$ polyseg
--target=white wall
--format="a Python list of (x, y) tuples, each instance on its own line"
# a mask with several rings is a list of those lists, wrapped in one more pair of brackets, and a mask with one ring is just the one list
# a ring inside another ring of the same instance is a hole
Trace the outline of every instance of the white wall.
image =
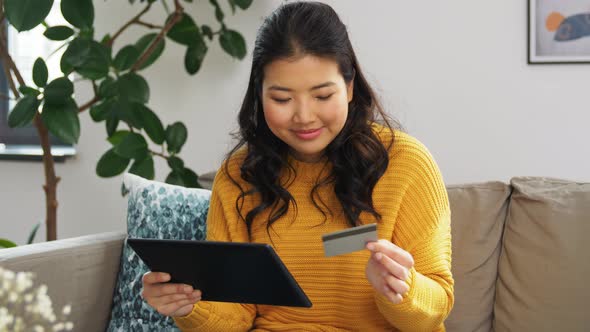
[[(514, 175), (536, 175), (590, 181), (589, 129), (590, 115), (587, 98), (590, 65), (526, 65), (526, 6), (524, 1), (485, 1), (330, 1), (348, 27), (360, 61), (391, 114), (400, 120), (407, 130), (425, 143), (437, 160), (447, 183), (455, 183), (494, 180), (508, 181)], [(166, 123), (183, 120), (189, 130), (189, 140), (181, 155), (197, 173), (216, 169), (231, 141), (227, 132), (235, 128), (235, 118), (248, 78), (251, 54), (242, 62), (232, 60), (222, 52), (217, 44), (212, 45), (199, 75), (192, 77), (183, 72), (182, 48), (168, 41), (164, 55), (154, 66), (143, 73), (150, 82), (151, 93), (150, 105)], [(76, 158), (57, 165), (57, 174), (63, 177), (58, 189), (58, 237), (63, 238), (125, 228), (126, 201), (119, 195), (120, 177), (104, 180), (94, 174), (95, 163), (107, 147), (104, 126), (92, 123), (87, 114), (82, 117), (82, 133)], [(0, 236), (23, 243), (32, 225), (44, 217), (43, 173), (41, 163), (0, 161)], [(140, 9), (139, 5), (130, 6), (127, 1), (95, 1), (98, 35), (111, 32)], [(251, 52), (257, 26), (280, 1), (256, 0), (251, 9), (228, 18), (227, 23), (244, 34)], [(186, 4), (187, 10), (195, 15), (198, 22), (215, 24), (210, 17), (211, 9), (206, 1), (198, 4)], [(115, 48), (136, 40), (144, 31), (134, 27), (127, 36), (118, 41)], [(161, 163), (157, 165), (157, 179), (163, 180), (168, 167)], [(155, 6), (150, 19), (156, 23), (162, 15), (161, 6)], [(90, 98), (86, 90), (78, 95), (80, 103)], [(44, 240), (45, 232), (43, 227), (36, 241)]]

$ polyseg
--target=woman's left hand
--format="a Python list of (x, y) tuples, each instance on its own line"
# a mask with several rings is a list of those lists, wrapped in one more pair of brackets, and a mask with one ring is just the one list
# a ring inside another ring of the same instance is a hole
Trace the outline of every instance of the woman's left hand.
[(407, 281), (410, 276), (410, 270), (414, 265), (414, 261), (412, 255), (386, 239), (381, 239), (376, 242), (368, 242), (367, 247), (371, 252), (371, 256), (366, 267), (366, 275), (368, 280), (375, 290), (386, 297), (395, 304), (401, 303), (405, 294), (410, 290)]

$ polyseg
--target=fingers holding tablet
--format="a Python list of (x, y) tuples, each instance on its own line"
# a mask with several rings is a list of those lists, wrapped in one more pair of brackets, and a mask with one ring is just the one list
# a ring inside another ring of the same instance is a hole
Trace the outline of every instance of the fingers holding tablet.
[(153, 308), (163, 315), (175, 317), (188, 315), (192, 310), (195, 303), (201, 299), (201, 294), (200, 290), (195, 290), (192, 286), (184, 284), (167, 283), (170, 279), (170, 275), (166, 273), (156, 272), (148, 272), (143, 275), (142, 279), (143, 289), (140, 296)]

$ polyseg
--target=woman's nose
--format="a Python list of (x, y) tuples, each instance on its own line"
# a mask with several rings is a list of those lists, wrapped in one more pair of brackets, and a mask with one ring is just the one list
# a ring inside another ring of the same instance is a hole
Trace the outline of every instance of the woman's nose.
[(315, 119), (315, 114), (313, 110), (307, 105), (304, 103), (302, 103), (297, 106), (297, 108), (293, 117), (293, 121), (299, 123), (309, 123), (314, 121)]

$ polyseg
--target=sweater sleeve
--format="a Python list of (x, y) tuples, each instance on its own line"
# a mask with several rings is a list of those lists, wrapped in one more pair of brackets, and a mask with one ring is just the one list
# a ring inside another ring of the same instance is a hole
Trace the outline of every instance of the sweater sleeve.
[[(193, 308), (192, 312), (186, 316), (182, 317), (175, 317), (174, 321), (181, 331), (249, 331), (252, 327), (256, 312), (256, 305), (216, 302), (199, 301)], [(230, 233), (226, 216), (219, 192), (228, 189), (224, 186), (231, 184), (226, 181), (218, 179), (219, 174), (214, 183), (209, 210), (207, 218), (207, 239), (214, 241), (248, 241), (245, 239), (237, 239)]]
[(446, 189), (437, 166), (425, 147), (416, 141), (414, 148), (403, 164), (409, 166), (407, 174), (411, 174), (397, 217), (392, 242), (410, 253), (414, 259), (414, 266), (410, 271), (409, 283), (410, 289), (400, 304), (394, 304), (379, 293), (375, 292), (375, 300), (379, 310), (391, 325), (402, 331), (444, 331), (443, 323), (450, 312), (454, 303), (453, 287), (454, 283), (451, 272), (451, 250), (450, 209)]

